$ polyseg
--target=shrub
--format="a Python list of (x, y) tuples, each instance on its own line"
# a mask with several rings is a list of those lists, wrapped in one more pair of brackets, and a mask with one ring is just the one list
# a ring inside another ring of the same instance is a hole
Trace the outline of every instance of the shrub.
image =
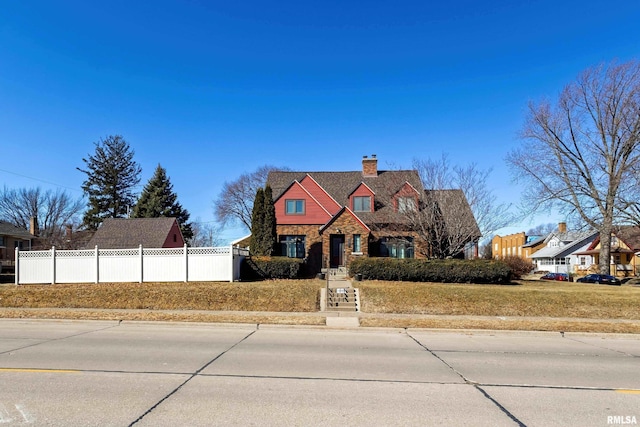
[(520, 279), (523, 275), (531, 273), (534, 269), (534, 266), (532, 262), (521, 257), (512, 255), (501, 257), (501, 260), (508, 265), (511, 269), (513, 279)]
[(496, 260), (459, 260), (453, 259), (441, 260), (375, 258), (358, 258), (351, 263), (349, 271), (351, 275), (361, 274), (363, 278), (377, 280), (400, 281), (458, 283), (508, 283), (511, 278), (511, 269), (505, 262)]
[(246, 257), (241, 266), (241, 278), (244, 280), (282, 279), (294, 279), (302, 277), (304, 272), (304, 263), (303, 259), (283, 257)]

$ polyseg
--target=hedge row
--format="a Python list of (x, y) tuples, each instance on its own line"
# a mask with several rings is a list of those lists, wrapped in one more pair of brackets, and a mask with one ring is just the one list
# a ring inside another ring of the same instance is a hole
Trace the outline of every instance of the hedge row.
[(360, 258), (355, 260), (350, 264), (349, 273), (353, 276), (360, 274), (363, 279), (398, 281), (462, 283), (501, 284), (508, 283), (511, 278), (511, 269), (505, 262), (494, 260), (458, 260), (454, 259), (442, 260), (403, 259), (381, 258)]
[(303, 276), (305, 263), (302, 259), (283, 257), (246, 257), (241, 266), (241, 276), (243, 280), (281, 279), (295, 279)]

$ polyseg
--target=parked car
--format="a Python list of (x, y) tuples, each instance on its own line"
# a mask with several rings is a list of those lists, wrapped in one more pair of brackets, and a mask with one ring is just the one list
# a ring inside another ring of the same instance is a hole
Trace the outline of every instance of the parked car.
[(541, 277), (542, 280), (548, 280), (565, 281), (569, 281), (569, 279), (568, 274), (564, 273), (552, 273), (550, 272)]
[(580, 278), (576, 282), (587, 283), (604, 284), (621, 286), (621, 281), (617, 278), (613, 276), (609, 275), (597, 274), (590, 274)]

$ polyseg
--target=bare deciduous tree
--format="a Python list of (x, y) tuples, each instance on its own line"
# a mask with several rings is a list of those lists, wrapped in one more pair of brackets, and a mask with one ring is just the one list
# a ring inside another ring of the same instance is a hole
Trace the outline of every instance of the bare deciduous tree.
[(5, 187), (0, 194), (0, 218), (24, 229), (29, 229), (31, 218), (35, 218), (39, 227), (38, 234), (44, 246), (53, 246), (64, 247), (65, 230), (68, 225), (77, 225), (80, 220), (79, 216), (85, 206), (81, 198), (75, 200), (67, 193), (63, 191), (54, 191), (50, 190), (44, 191), (39, 188), (25, 189), (9, 189)]
[(289, 168), (279, 168), (274, 166), (266, 165), (251, 173), (244, 173), (238, 179), (229, 182), (225, 182), (218, 198), (214, 201), (215, 215), (217, 221), (223, 226), (229, 224), (242, 224), (247, 230), (251, 230), (251, 223), (254, 199), (258, 188), (264, 188), (269, 171), (285, 171)]
[(492, 169), (482, 170), (474, 162), (465, 167), (450, 164), (448, 156), (444, 153), (440, 159), (415, 159), (412, 166), (418, 173), (426, 190), (420, 209), (408, 215), (409, 220), (425, 239), (430, 235), (430, 251), (440, 257), (454, 256), (465, 248), (468, 243), (476, 240), (481, 236), (488, 236), (513, 221), (513, 216), (510, 212), (510, 205), (498, 203), (496, 197), (486, 184)]
[(587, 69), (576, 80), (565, 87), (554, 105), (549, 102), (531, 103), (522, 132), (523, 144), (508, 154), (507, 159), (517, 178), (527, 184), (522, 200), (534, 211), (556, 208), (569, 217), (575, 217), (599, 232), (601, 244), (599, 266), (601, 273), (609, 274), (611, 233), (616, 218), (623, 218), (637, 210), (638, 174), (640, 166), (640, 65), (636, 60), (622, 64), (614, 63)]
[(193, 247), (212, 247), (220, 244), (220, 228), (213, 223), (204, 223), (198, 219), (190, 224), (194, 235), (189, 240), (189, 245)]
[(558, 225), (554, 223), (546, 223), (544, 224), (540, 224), (528, 230), (526, 234), (530, 236), (533, 235), (546, 236), (556, 231), (558, 227)]
[(490, 171), (482, 171), (474, 164), (464, 167), (451, 166), (447, 156), (443, 155), (439, 160), (414, 160), (413, 169), (409, 174), (403, 173), (386, 176), (384, 190), (376, 195), (377, 210), (384, 220), (380, 225), (380, 230), (389, 229), (390, 224), (397, 229), (395, 234), (401, 237), (403, 232), (411, 231), (415, 240), (415, 251), (428, 258), (443, 258), (458, 257), (463, 255), (472, 257), (479, 256), (476, 245), (483, 234), (487, 235), (507, 224), (511, 218), (507, 206), (497, 204), (493, 195), (487, 188), (486, 179)]

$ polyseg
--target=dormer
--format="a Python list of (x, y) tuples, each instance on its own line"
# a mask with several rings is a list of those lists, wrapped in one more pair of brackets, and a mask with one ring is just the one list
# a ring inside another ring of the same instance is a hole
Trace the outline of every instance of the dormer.
[(349, 195), (349, 207), (354, 213), (365, 212), (374, 212), (375, 193), (366, 184), (362, 183)]
[(416, 211), (418, 206), (419, 200), (419, 193), (409, 182), (405, 182), (400, 189), (395, 193), (393, 197), (393, 201), (394, 207), (397, 212), (405, 213), (407, 212)]
[(276, 213), (276, 222), (280, 225), (285, 224), (289, 225), (302, 224), (325, 224), (332, 216), (313, 196), (301, 183), (296, 180), (274, 201), (274, 205)]

